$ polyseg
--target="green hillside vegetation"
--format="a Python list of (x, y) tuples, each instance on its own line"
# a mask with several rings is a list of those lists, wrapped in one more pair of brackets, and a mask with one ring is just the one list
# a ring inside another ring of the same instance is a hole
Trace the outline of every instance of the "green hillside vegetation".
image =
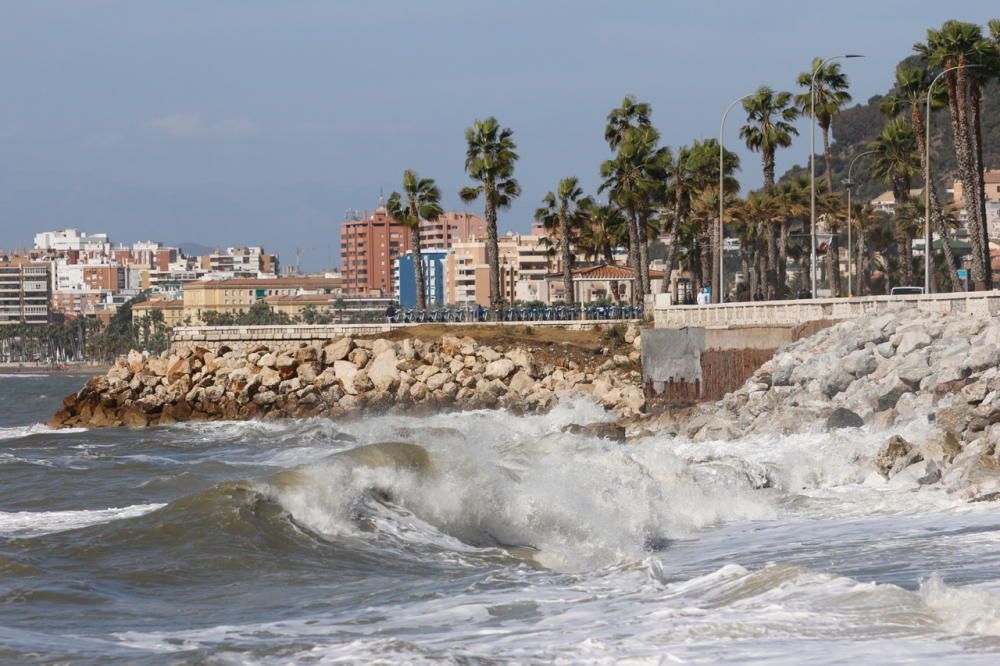
[[(865, 103), (846, 108), (833, 120), (832, 158), (834, 182), (838, 189), (843, 189), (842, 181), (846, 179), (848, 166), (853, 158), (866, 150), (882, 131), (887, 118), (880, 112), (880, 103), (894, 91), (889, 89), (886, 94), (873, 96)], [(938, 108), (932, 114), (931, 141), (931, 165), (934, 179), (945, 202), (951, 199), (944, 196), (945, 189), (950, 189), (957, 174), (957, 162), (954, 149), (954, 140), (947, 108)], [(1000, 82), (993, 80), (984, 88), (982, 117), (983, 157), (987, 168), (1000, 168)], [(887, 190), (888, 186), (869, 175), (870, 162), (864, 157), (854, 167), (855, 196), (859, 200), (868, 200)], [(794, 166), (782, 176), (781, 181), (788, 182), (802, 175), (808, 176), (810, 165), (806, 164)], [(824, 166), (819, 135), (817, 129), (817, 158), (816, 163), (817, 181), (824, 177)], [(920, 67), (922, 62), (918, 56), (911, 56), (900, 63), (900, 67)], [(809, 141), (807, 128), (799, 140)], [(914, 181), (914, 187), (921, 187), (922, 178)]]

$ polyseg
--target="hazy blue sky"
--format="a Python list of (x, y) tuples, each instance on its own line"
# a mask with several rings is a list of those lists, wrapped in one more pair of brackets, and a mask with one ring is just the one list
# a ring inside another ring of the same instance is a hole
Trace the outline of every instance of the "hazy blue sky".
[[(439, 180), (448, 207), (462, 207), (456, 193), (463, 184), (464, 130), (474, 118), (492, 115), (514, 129), (521, 155), (517, 170), (524, 196), (500, 218), (502, 230), (526, 230), (542, 196), (562, 177), (575, 174), (593, 191), (600, 162), (609, 155), (603, 140), (603, 117), (628, 93), (650, 102), (665, 143), (674, 146), (717, 134), (721, 114), (728, 102), (762, 84), (788, 89), (813, 56), (854, 51), (868, 56), (845, 64), (857, 101), (888, 89), (895, 65), (930, 28), (952, 17), (981, 23), (1000, 14), (996, 1), (922, 2), (895, 0), (710, 2), (539, 0), (498, 2), (373, 0), (309, 2), (248, 0), (55, 2), (0, 1), (0, 248), (30, 245), (34, 231), (70, 226), (111, 233), (115, 239), (264, 245), (280, 252), (287, 264), (302, 247), (304, 268), (315, 269), (337, 260), (337, 228), (346, 208), (372, 209), (382, 187), (388, 196), (406, 167)], [(808, 132), (778, 158), (779, 172), (808, 155)], [(742, 150), (744, 187), (760, 184), (758, 157)], [(731, 116), (726, 146), (737, 147), (738, 109)]]

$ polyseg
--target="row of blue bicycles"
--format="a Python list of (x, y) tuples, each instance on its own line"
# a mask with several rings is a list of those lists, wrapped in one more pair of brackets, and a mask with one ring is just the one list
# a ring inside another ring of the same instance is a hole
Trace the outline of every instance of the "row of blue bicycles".
[(479, 307), (458, 309), (452, 308), (431, 309), (427, 310), (403, 309), (396, 310), (391, 314), (387, 314), (387, 322), (392, 323), (435, 323), (504, 321), (509, 322), (531, 322), (585, 320), (622, 320), (641, 319), (643, 315), (643, 305), (603, 305), (597, 306), (570, 307), (564, 306), (491, 308)]

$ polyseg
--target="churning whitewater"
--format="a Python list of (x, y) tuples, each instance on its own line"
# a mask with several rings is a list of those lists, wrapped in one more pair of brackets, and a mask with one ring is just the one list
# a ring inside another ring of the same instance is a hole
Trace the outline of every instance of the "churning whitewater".
[(892, 485), (876, 472), (873, 458), (891, 433), (918, 439), (928, 427), (915, 420), (879, 434), (862, 429), (693, 443), (677, 436), (653, 435), (623, 444), (562, 431), (562, 426), (611, 418), (599, 405), (581, 398), (541, 415), (514, 417), (503, 411), (276, 422), (202, 422), (136, 430), (51, 430), (39, 425), (81, 377), (0, 377), (0, 651), (2, 661), (121, 662), (403, 660), (611, 661), (621, 659), (690, 662), (844, 663), (859, 660), (995, 663), (1000, 643), (1000, 519), (991, 503), (968, 503), (932, 486)]

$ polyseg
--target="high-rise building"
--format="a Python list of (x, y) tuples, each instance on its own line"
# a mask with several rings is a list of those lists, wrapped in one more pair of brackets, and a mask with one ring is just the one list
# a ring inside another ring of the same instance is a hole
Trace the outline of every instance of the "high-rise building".
[[(412, 249), (412, 231), (397, 222), (388, 215), (383, 201), (373, 213), (350, 211), (341, 225), (341, 269), (344, 277), (345, 293), (351, 296), (394, 296), (398, 291), (393, 274), (394, 262)], [(422, 250), (446, 250), (458, 243), (484, 239), (486, 235), (486, 220), (472, 213), (468, 212), (447, 211), (434, 220), (425, 220), (420, 223), (420, 244)]]
[(411, 232), (388, 215), (384, 203), (380, 204), (371, 215), (364, 213), (351, 214), (342, 222), (340, 239), (341, 249), (341, 268), (344, 292), (348, 296), (391, 296), (395, 290), (393, 279), (393, 262), (411, 249)]
[(49, 262), (34, 262), (24, 258), (13, 257), (0, 264), (0, 325), (19, 324), (43, 324), (49, 322), (50, 272)]
[(447, 249), (457, 242), (466, 242), (476, 239), (486, 239), (486, 220), (470, 212), (447, 211), (434, 220), (425, 220), (420, 223), (420, 241), (421, 249)]

